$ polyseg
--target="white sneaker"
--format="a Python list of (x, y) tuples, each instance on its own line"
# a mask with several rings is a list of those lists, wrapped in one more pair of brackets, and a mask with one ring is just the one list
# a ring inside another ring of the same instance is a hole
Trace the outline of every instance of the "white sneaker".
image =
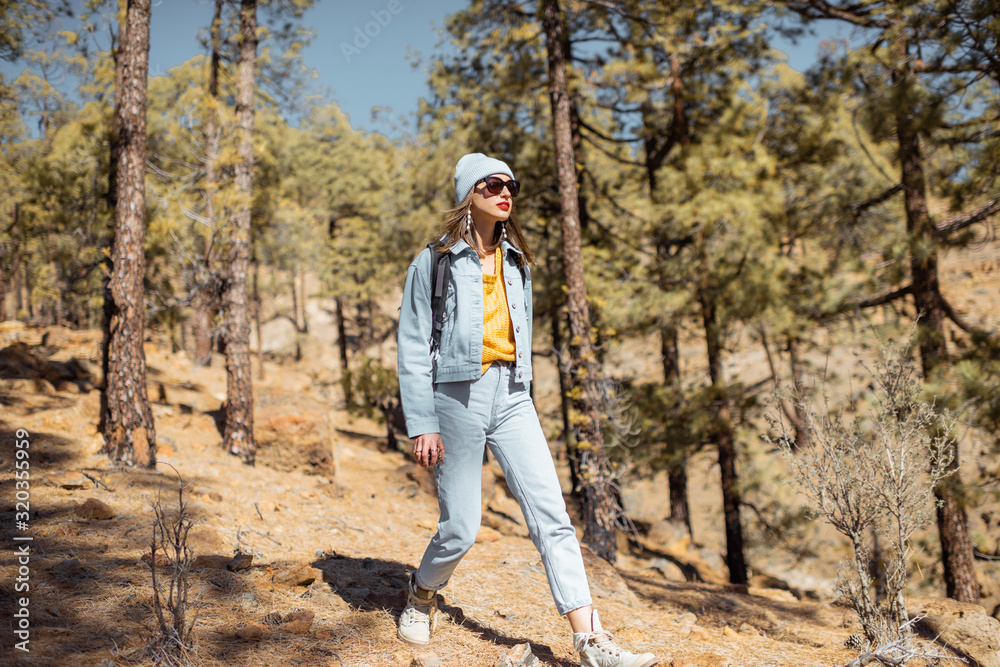
[(414, 572), (410, 578), (407, 604), (401, 614), (397, 634), (398, 638), (409, 645), (416, 647), (423, 647), (428, 645), (430, 637), (436, 626), (437, 599), (436, 592), (430, 591), (430, 598), (422, 596), (418, 591)]
[(573, 633), (574, 649), (580, 653), (581, 667), (650, 667), (659, 661), (652, 653), (637, 655), (623, 649), (615, 643), (611, 634), (602, 629), (598, 613), (595, 609), (592, 614), (592, 621), (593, 633)]

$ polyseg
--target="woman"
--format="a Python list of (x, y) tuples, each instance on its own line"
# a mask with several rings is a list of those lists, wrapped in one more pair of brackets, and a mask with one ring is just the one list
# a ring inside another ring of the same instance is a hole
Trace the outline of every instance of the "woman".
[[(435, 466), (440, 512), (438, 529), (426, 549), (418, 570), (411, 574), (407, 604), (399, 619), (398, 638), (413, 646), (427, 646), (434, 628), (437, 605), (435, 592), (445, 586), (458, 563), (473, 544), (481, 523), (481, 469), (484, 445), (491, 449), (522, 509), (532, 541), (540, 552), (558, 612), (568, 618), (582, 665), (589, 667), (648, 667), (658, 662), (652, 654), (633, 655), (617, 646), (593, 610), (580, 547), (565, 508), (554, 465), (530, 396), (532, 307), (529, 262), (532, 257), (512, 208), (520, 187), (507, 163), (476, 153), (460, 158), (454, 174), (456, 207), (441, 228), (437, 248), (424, 250), (409, 267), (403, 294), (398, 335), (398, 372), (408, 435), (414, 439), (414, 457), (422, 467)], [(447, 252), (451, 268), (439, 342), (432, 346), (432, 266), (437, 252)]]

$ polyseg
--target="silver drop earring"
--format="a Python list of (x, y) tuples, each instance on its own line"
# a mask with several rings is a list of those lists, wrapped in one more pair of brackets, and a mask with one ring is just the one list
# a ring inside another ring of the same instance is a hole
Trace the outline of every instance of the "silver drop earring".
[(466, 228), (467, 234), (471, 236), (471, 232), (472, 218), (471, 207), (467, 212), (467, 223)]
[(507, 238), (506, 226), (506, 222), (505, 221), (502, 225), (502, 232), (500, 241), (502, 242), (506, 240)]

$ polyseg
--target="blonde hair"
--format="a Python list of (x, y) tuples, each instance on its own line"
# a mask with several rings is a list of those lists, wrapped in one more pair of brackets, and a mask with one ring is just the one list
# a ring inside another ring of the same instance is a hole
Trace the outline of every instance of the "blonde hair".
[[(437, 240), (436, 246), (449, 250), (460, 240), (464, 241), (481, 255), (488, 253), (499, 244), (504, 223), (500, 220), (495, 224), (493, 237), (488, 248), (483, 245), (483, 241), (476, 232), (474, 227), (468, 230), (467, 221), (467, 216), (471, 206), (473, 189), (457, 207), (445, 211), (446, 217), (443, 223), (439, 227), (435, 236)], [(522, 254), (518, 259), (519, 266), (533, 261), (533, 256), (527, 244), (515, 213), (512, 209), (506, 222), (508, 242)]]

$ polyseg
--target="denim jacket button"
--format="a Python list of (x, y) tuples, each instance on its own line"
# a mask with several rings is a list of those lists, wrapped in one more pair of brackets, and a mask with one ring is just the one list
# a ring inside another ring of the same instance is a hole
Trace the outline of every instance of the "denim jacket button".
[(510, 285), (512, 285), (512, 279), (508, 278), (507, 280), (507, 284)]
[(513, 309), (516, 309), (517, 305), (518, 304), (515, 303), (511, 304), (511, 306)]
[(518, 326), (515, 327), (515, 332), (519, 332), (520, 331), (520, 327)]

